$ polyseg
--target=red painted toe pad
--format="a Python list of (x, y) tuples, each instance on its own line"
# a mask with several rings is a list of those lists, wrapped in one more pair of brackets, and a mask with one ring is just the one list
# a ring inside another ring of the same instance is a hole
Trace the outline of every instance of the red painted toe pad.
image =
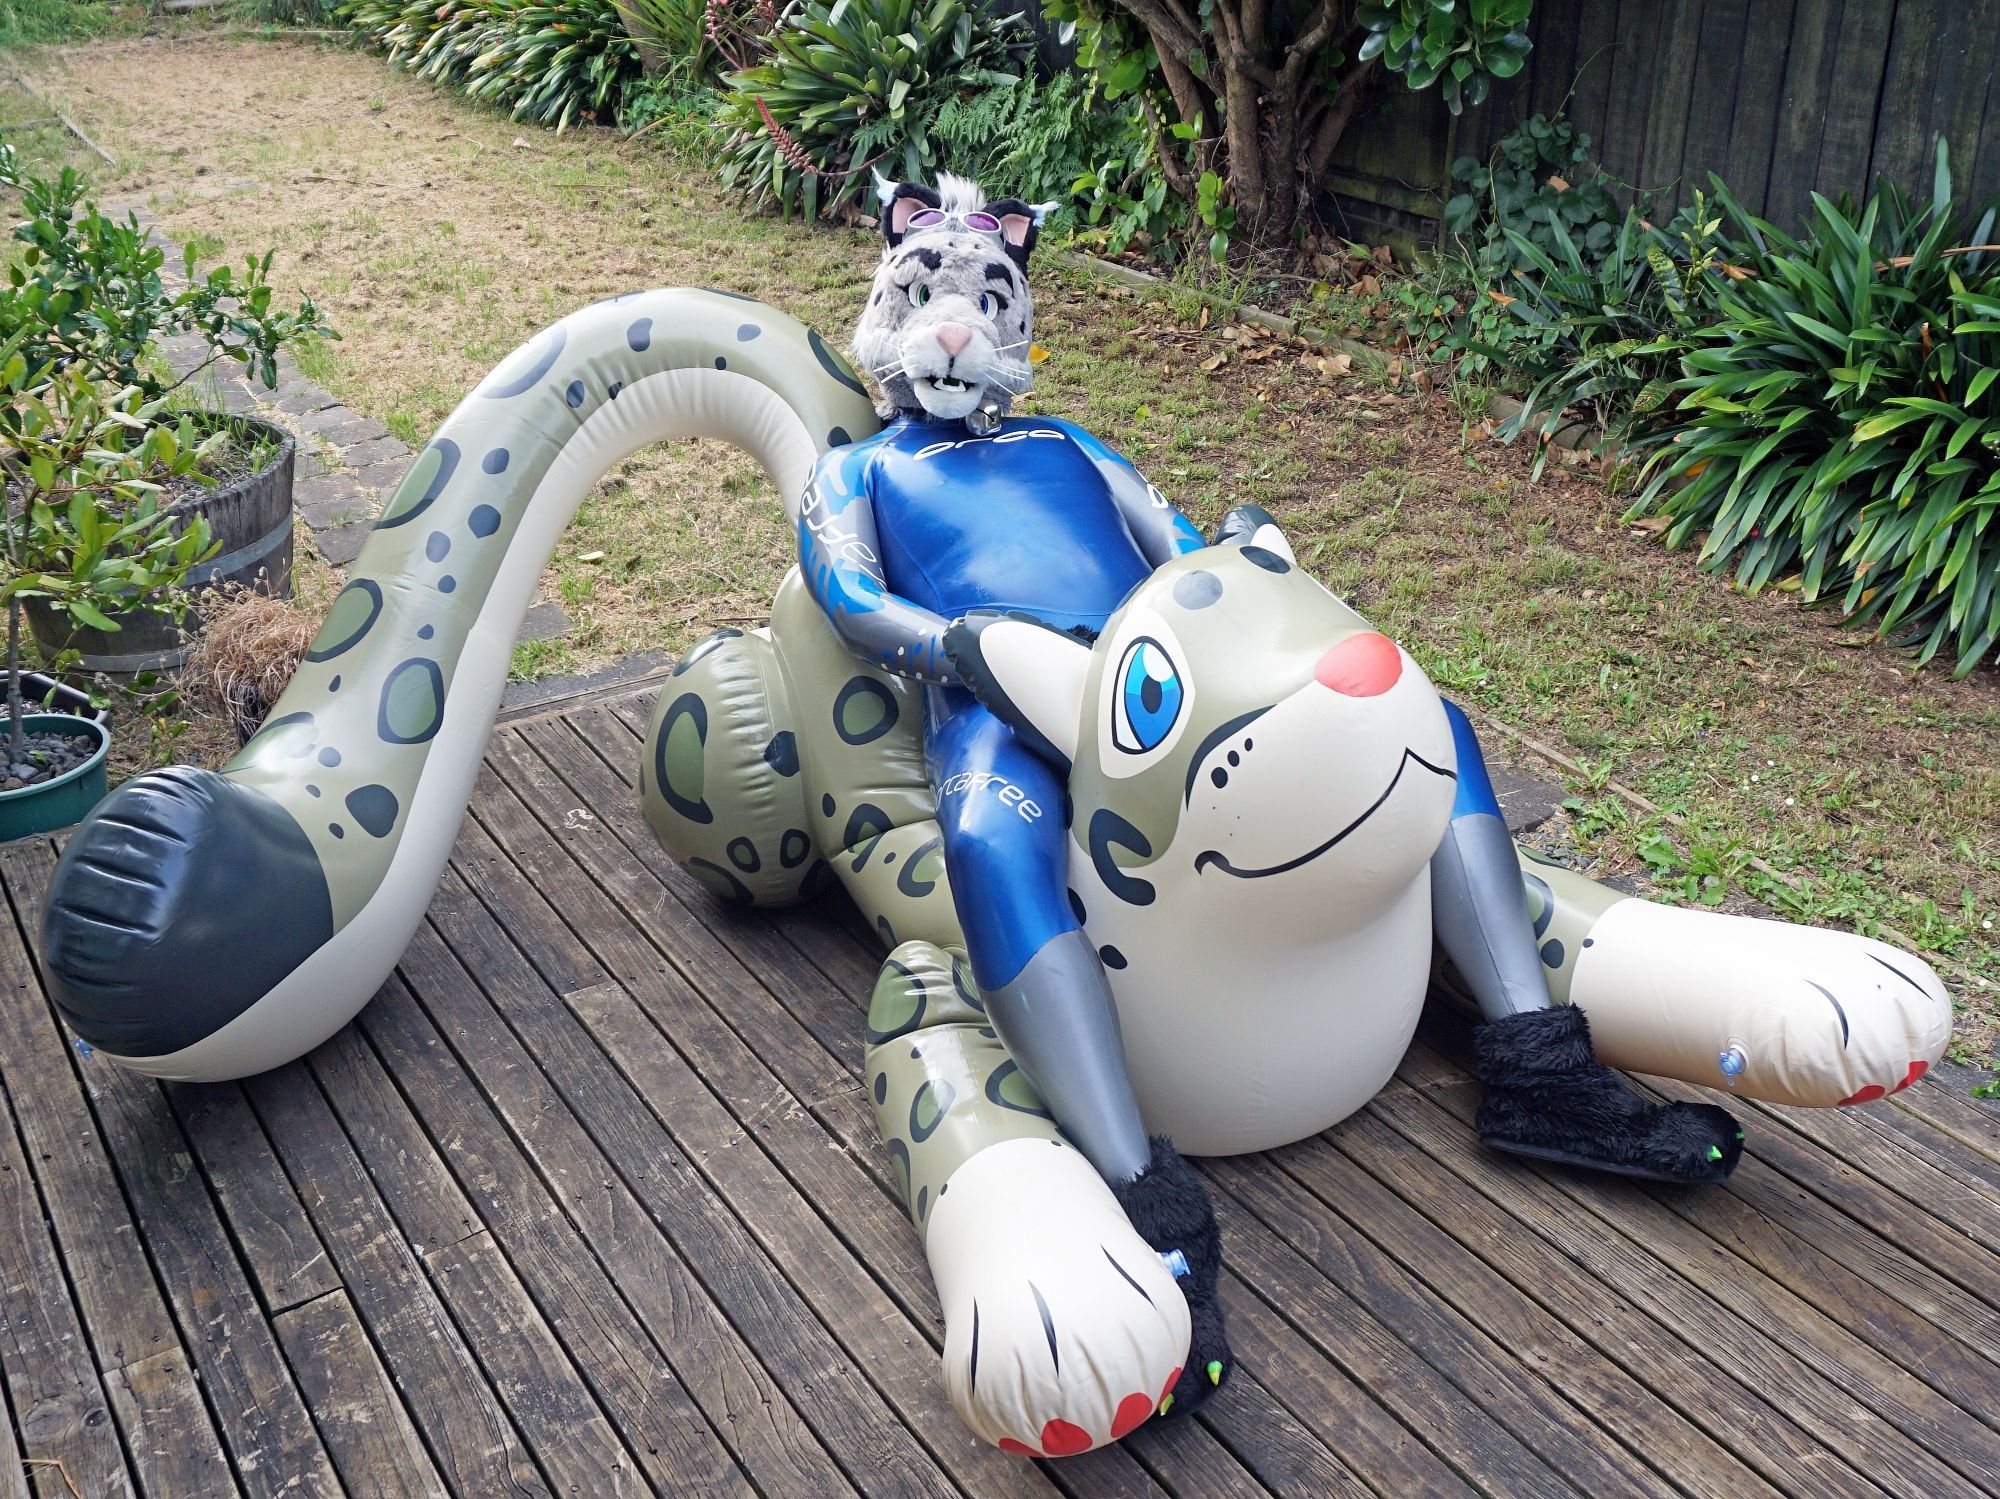
[(1111, 1431), (1112, 1440), (1121, 1439), (1146, 1421), (1154, 1412), (1157, 1403), (1143, 1391), (1126, 1396), (1120, 1403), (1115, 1413)]

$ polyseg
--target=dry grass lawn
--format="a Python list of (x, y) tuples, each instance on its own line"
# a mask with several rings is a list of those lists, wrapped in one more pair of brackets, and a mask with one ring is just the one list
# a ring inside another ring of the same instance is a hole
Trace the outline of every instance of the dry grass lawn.
[[(1444, 688), (1567, 756), (1573, 810), (1557, 835), (1610, 871), (1642, 871), (1682, 899), (1762, 897), (1808, 919), (1900, 930), (1940, 961), (1966, 1000), (1961, 1033), (1974, 1056), (1991, 1046), (2000, 940), (2000, 680), (1991, 669), (1956, 683), (1782, 598), (1749, 599), (1617, 521), (1619, 506), (1595, 481), (1563, 474), (1529, 485), (1524, 454), (1484, 441), (1454, 401), (1324, 372), (1295, 352), (1177, 323), (1174, 308), (1048, 269), (1037, 335), (1053, 352), (1034, 403), (1095, 427), (1206, 524), (1237, 500), (1258, 499), (1287, 521), (1303, 559), (1415, 652)], [(312, 354), (310, 371), (344, 400), (418, 444), (478, 378), (536, 329), (579, 304), (642, 284), (709, 283), (761, 296), (837, 334), (850, 318), (874, 252), (867, 238), (747, 216), (695, 162), (603, 132), (532, 132), (348, 49), (199, 39), (105, 42), (40, 58), (37, 76), (124, 164), (104, 190), (148, 198), (175, 236), (227, 256), (275, 245), (279, 283), (318, 296), (344, 340)], [(702, 447), (640, 455), (602, 482), (551, 565), (546, 587), (579, 622), (575, 634), (517, 660), (521, 672), (589, 667), (641, 648), (675, 648), (719, 623), (758, 617), (792, 552), (778, 500), (740, 454)], [(1804, 885), (1796, 894), (1748, 865), (1755, 854)], [(1663, 809), (1638, 809), (1621, 786)]]

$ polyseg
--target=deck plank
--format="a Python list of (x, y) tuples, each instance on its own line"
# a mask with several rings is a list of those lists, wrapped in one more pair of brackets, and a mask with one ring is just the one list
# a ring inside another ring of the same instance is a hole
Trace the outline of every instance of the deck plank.
[[(1859, 1388), (1880, 1405), (1922, 1399), (1917, 1382), (1870, 1356), (1871, 1350), (1808, 1315), (1811, 1309), (1667, 1212), (1635, 1185), (1615, 1182), (1579, 1184), (1561, 1171), (1542, 1171), (1475, 1155), (1467, 1125), (1476, 1106), (1476, 1085), (1462, 1075), (1426, 1090), (1390, 1090), (1369, 1106), (1488, 1195), (1505, 1196), (1507, 1206), (1641, 1304), (1656, 1307), (1747, 1376), (1814, 1441), (1801, 1455), (1846, 1493), (1878, 1484), (1892, 1493), (1974, 1494), (1979, 1488), (1898, 1430), (1853, 1392)], [(1410, 1073), (1449, 1069), (1419, 1042)], [(1782, 1340), (1770, 1336), (1773, 1322), (1783, 1328)]]
[[(60, 1030), (44, 995), (30, 953), (14, 922), (0, 913), (0, 1072), (12, 1094), (25, 1149), (34, 1167), (99, 1367), (109, 1370), (180, 1346), (180, 1338), (152, 1272), (76, 1069), (67, 1033)], [(37, 841), (0, 848), (0, 867), (19, 874), (11, 883), (30, 903), (21, 915), (30, 927), (38, 925), (38, 889), (49, 867), (47, 846)]]
[[(139, 1225), (151, 1263), (184, 1336), (189, 1357), (241, 1488), (248, 1495), (339, 1494), (340, 1485), (218, 1209), (160, 1083), (99, 1059), (86, 1059), (86, 1085), (99, 1130)], [(54, 849), (32, 844), (0, 855), (0, 868), (32, 950), (40, 945), (41, 907)]]
[[(1252, 1221), (1286, 1251), (1282, 1262), (1294, 1275), (1309, 1267), (1349, 1297), (1454, 1387), (1466, 1408), (1480, 1412), (1581, 1492), (1599, 1498), (1672, 1494), (1672, 1486), (1629, 1453), (1536, 1370), (1510, 1357), (1504, 1344), (1425, 1292), (1418, 1280), (1279, 1172), (1226, 1160), (1206, 1164), (1209, 1181), (1220, 1188), (1224, 1223)], [(1258, 1284), (1268, 1292), (1278, 1287), (1260, 1275)], [(1231, 1238), (1232, 1249), (1243, 1241), (1240, 1233)], [(1272, 1250), (1259, 1244), (1260, 1257)]]
[[(1701, 1496), (1771, 1496), (1778, 1491), (1729, 1451), (1729, 1436), (1705, 1433), (1684, 1411), (1701, 1412), (1711, 1401), (1719, 1371), (1695, 1372), (1704, 1361), (1685, 1345), (1668, 1357), (1652, 1357), (1664, 1330), (1640, 1316), (1627, 1316), (1624, 1339), (1589, 1339), (1616, 1311), (1596, 1309), (1575, 1328), (1565, 1317), (1568, 1289), (1585, 1296), (1590, 1289), (1580, 1276), (1565, 1280), (1566, 1261), (1491, 1249), (1507, 1231), (1494, 1215), (1476, 1249), (1446, 1233), (1421, 1211), (1421, 1202), (1435, 1200), (1436, 1182), (1424, 1173), (1414, 1182), (1377, 1122), (1364, 1114), (1325, 1137), (1273, 1153), (1272, 1190), (1287, 1176), (1311, 1198), (1291, 1200), (1288, 1211), (1322, 1216), (1320, 1233), (1332, 1227), (1332, 1214), (1379, 1246), (1426, 1289), (1493, 1336), (1532, 1378), (1547, 1379), (1582, 1411), (1618, 1409), (1627, 1432), (1645, 1432), (1643, 1447), (1625, 1460), (1651, 1464), (1667, 1480)], [(1528, 1259), (1535, 1268), (1526, 1279), (1545, 1300), (1537, 1300), (1491, 1265), (1488, 1255), (1504, 1260)], [(1366, 1152), (1372, 1143), (1383, 1176), (1374, 1176), (1336, 1146)], [(1640, 1367), (1644, 1378), (1619, 1364), (1619, 1351)], [(1230, 1166), (1246, 1178), (1255, 1178), (1251, 1167)]]
[(379, 1499), (630, 1493), (1206, 1499), (1210, 1496), (1671, 1495), (1684, 1499), (2000, 1493), (2000, 1121), (1928, 1080), (1873, 1111), (1744, 1110), (1751, 1151), (1726, 1189), (1637, 1186), (1498, 1158), (1476, 1144), (1461, 1028), (1430, 1026), (1388, 1089), (1343, 1126), (1282, 1151), (1208, 1165), (1229, 1256), (1222, 1292), (1239, 1364), (1229, 1389), (1191, 1421), (1157, 1423), (1085, 1459), (1032, 1465), (986, 1448), (952, 1413), (936, 1369), (943, 1328), (920, 1242), (895, 1200), (861, 1078), (861, 1020), (881, 955), (844, 902), (767, 914), (712, 901), (651, 838), (631, 786), (652, 683), (574, 698), (499, 726), (445, 878), (398, 971), (358, 1022), (301, 1063), (238, 1086), (159, 1085), (72, 1050), (40, 987), (33, 946), (52, 848), (40, 839), (0, 852), (0, 1263), (0, 1497), (337, 1492)]
[(340, 1281), (313, 1226), (241, 1088), (233, 1084), (168, 1084), (165, 1091), (201, 1165), (268, 1314), (273, 1314), (335, 1290)]
[(346, 1293), (335, 1290), (274, 1315), (272, 1323), (298, 1376), (330, 1454), (352, 1499), (446, 1499), (445, 1487)]
[(105, 1377), (106, 1388), (121, 1427), (128, 1435), (128, 1451), (142, 1493), (164, 1499), (193, 1495), (233, 1495), (241, 1493), (205, 1408), (195, 1374), (178, 1347), (109, 1372)]
[(463, 1183), (476, 1183), (490, 1229), (500, 1238), (561, 1336), (635, 1439), (648, 1473), (723, 1493), (751, 1488), (729, 1445), (774, 1476), (816, 1475), (838, 1484), (838, 1473), (809, 1438), (800, 1438), (781, 1396), (706, 1299), (698, 1280), (621, 1180), (613, 1164), (591, 1150), (565, 1149), (557, 1137), (563, 1103), (519, 1044), (504, 1036), (490, 1007), (427, 928), (406, 960), (407, 978), (421, 989), (422, 1004), (399, 982), (365, 1016), (367, 1032), (431, 1135), (451, 1141), (450, 1160)]
[[(10, 1107), (0, 1108), (0, 1356), (24, 1460), (61, 1464), (70, 1477), (94, 1493), (125, 1495), (135, 1492), (116, 1429), (109, 1418), (108, 1402), (65, 1281), (65, 1267), (51, 1234)], [(61, 1492), (58, 1474), (36, 1468), (35, 1492), (44, 1495)], [(0, 1104), (12, 1106), (11, 1090), (0, 1086)]]
[(550, 1488), (391, 1215), (307, 1066), (302, 1060), (249, 1080), (244, 1088), (295, 1183), (374, 1346), (378, 1349), (439, 1472), (455, 1495), (553, 1499)]
[[(445, 1305), (549, 1480), (563, 1493), (634, 1494), (667, 1477), (675, 1457), (686, 1462), (688, 1477), (722, 1485), (733, 1475), (733, 1463), (711, 1461), (714, 1449), (675, 1440), (685, 1425), (702, 1426), (676, 1384), (583, 1243), (489, 1118), (476, 1107), (430, 1127), (418, 1117), (434, 1076), (403, 1053), (395, 1078), (370, 1043), (378, 1033), (374, 1025), (344, 1030), (310, 1056), (309, 1063)], [(411, 1009), (394, 978), (365, 1014), (379, 1025)], [(605, 1418), (607, 1407), (621, 1410), (623, 1433)], [(445, 1054), (437, 1036), (430, 1034), (432, 1056)]]

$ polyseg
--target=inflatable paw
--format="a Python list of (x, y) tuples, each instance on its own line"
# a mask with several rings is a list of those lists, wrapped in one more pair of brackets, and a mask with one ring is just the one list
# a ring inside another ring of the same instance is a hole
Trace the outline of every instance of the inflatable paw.
[(1057, 1141), (1020, 1139), (993, 1146), (972, 1157), (954, 1173), (929, 1218), (926, 1247), (946, 1317), (945, 1380), (953, 1404), (974, 1431), (1008, 1451), (1051, 1457), (1082, 1453), (1124, 1437), (1154, 1414), (1181, 1374), (1191, 1335), (1186, 1301), (1158, 1255), (1135, 1233), (1100, 1177), (1079, 1152)]
[(1730, 1088), (1746, 1096), (1795, 1106), (1822, 1107), (1869, 1103), (1916, 1081), (1940, 1056), (1951, 1034), (1951, 999), (1933, 970), (1912, 955), (1857, 935), (1626, 899), (1612, 904), (1594, 924), (1577, 957), (1569, 995), (1590, 1014), (1599, 1058), (1611, 1065)]

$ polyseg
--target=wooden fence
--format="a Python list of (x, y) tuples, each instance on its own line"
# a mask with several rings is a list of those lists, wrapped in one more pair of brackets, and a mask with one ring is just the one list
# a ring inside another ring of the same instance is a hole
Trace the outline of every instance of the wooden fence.
[(1435, 90), (1413, 94), (1391, 79), (1376, 110), (1348, 133), (1329, 184), (1355, 237), (1432, 238), (1456, 156), (1486, 154), (1514, 125), (1536, 113), (1562, 113), (1592, 138), (1592, 154), (1605, 171), (1634, 187), (1658, 189), (1662, 205), (1678, 205), (1714, 171), (1746, 205), (1788, 228), (1810, 209), (1811, 193), (1860, 195), (1885, 174), (1913, 189), (1929, 187), (1934, 138), (1946, 137), (1959, 193), (1987, 195), (2000, 186), (2000, 9), (1994, 0), (1537, 0), (1530, 26), (1535, 45), (1526, 69), (1480, 108), (1453, 119)]

